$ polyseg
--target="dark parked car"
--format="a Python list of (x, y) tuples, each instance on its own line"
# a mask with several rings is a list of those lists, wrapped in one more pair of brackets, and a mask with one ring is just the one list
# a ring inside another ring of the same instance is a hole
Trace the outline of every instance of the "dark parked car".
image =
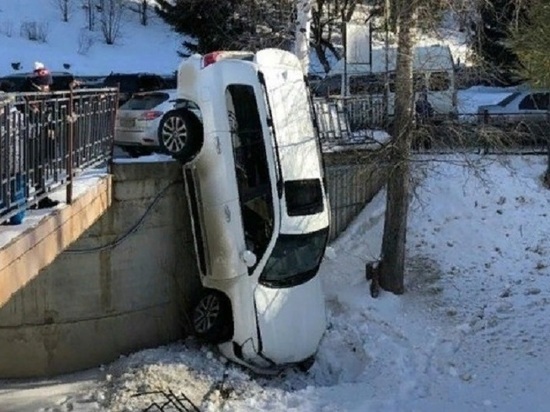
[[(25, 89), (28, 77), (32, 77), (33, 73), (14, 73), (0, 78), (0, 83), (5, 92), (20, 92), (27, 91)], [(77, 80), (73, 74), (69, 72), (51, 72), (53, 81), (51, 89), (54, 91), (69, 90), (70, 85), (73, 81)]]
[(149, 73), (112, 73), (104, 79), (103, 84), (104, 87), (119, 87), (119, 105), (121, 105), (128, 101), (135, 92), (140, 92), (160, 90), (166, 88), (166, 82), (161, 75)]

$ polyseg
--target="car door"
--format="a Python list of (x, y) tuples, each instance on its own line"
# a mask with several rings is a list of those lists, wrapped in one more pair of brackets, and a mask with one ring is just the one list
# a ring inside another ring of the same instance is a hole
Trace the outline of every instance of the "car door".
[(550, 94), (547, 92), (537, 92), (528, 94), (519, 102), (518, 109), (518, 116), (514, 119), (518, 122), (522, 122), (529, 125), (538, 124), (547, 120), (547, 114), (550, 104)]

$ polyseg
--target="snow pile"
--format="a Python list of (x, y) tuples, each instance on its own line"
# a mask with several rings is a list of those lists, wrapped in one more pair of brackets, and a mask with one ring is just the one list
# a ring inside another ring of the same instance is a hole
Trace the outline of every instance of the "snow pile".
[(307, 374), (291, 368), (276, 377), (259, 377), (224, 360), (213, 347), (199, 345), (194, 339), (124, 357), (102, 369), (95, 390), (72, 394), (69, 401), (71, 410), (133, 411), (167, 399), (162, 394), (143, 395), (153, 391), (186, 395), (201, 411), (385, 411), (544, 410), (550, 365), (550, 348), (547, 343), (550, 324), (550, 298), (548, 290), (550, 271), (549, 209), (550, 195), (539, 179), (545, 168), (545, 158), (533, 156), (511, 157), (436, 158), (420, 157), (415, 164), (415, 194), (412, 198), (408, 236), (407, 293), (400, 297), (383, 292), (378, 299), (371, 299), (364, 275), (364, 262), (378, 257), (383, 223), (384, 193), (379, 194), (348, 229), (328, 250), (321, 268), (328, 307), (329, 326), (314, 364)]

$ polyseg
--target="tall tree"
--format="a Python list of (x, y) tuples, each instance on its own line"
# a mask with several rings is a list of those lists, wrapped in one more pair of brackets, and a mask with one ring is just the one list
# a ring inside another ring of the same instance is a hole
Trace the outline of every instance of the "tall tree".
[(391, 166), (388, 179), (385, 218), (379, 273), (379, 283), (382, 288), (397, 294), (402, 294), (404, 290), (404, 278), (406, 235), (408, 212), (409, 181), (410, 177), (409, 160), (413, 129), (413, 30), (416, 25), (415, 15), (419, 0), (398, 0), (395, 10), (398, 33), (398, 44), (396, 68), (395, 115), (394, 142), (389, 154)]
[(498, 79), (505, 82), (510, 82), (514, 80), (513, 74), (515, 73), (518, 65), (518, 56), (509, 46), (510, 34), (512, 29), (518, 25), (519, 21), (525, 18), (530, 3), (523, 0), (483, 0), (478, 2), (478, 19), (473, 22), (473, 28), (472, 47), (480, 63), (491, 73), (495, 73)]
[(296, 22), (295, 42), (294, 52), (301, 62), (303, 70), (306, 75), (309, 71), (310, 37), (311, 39), (311, 4), (310, 0), (296, 0), (297, 17)]
[[(527, 14), (526, 18), (522, 19), (512, 32), (512, 38), (509, 45), (517, 55), (521, 64), (520, 69), (520, 74), (527, 79), (535, 86), (549, 88), (550, 86), (550, 54), (547, 47), (550, 43), (550, 27), (547, 22), (550, 22), (550, 2), (547, 0), (532, 0), (531, 7)], [(547, 151), (548, 157), (547, 166), (544, 178), (546, 185), (550, 187), (550, 138), (547, 144)]]

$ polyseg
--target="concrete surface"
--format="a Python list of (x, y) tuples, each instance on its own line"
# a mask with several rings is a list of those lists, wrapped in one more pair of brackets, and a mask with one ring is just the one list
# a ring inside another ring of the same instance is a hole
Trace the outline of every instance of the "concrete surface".
[[(27, 280), (0, 305), (0, 378), (12, 378), (45, 376), (85, 369), (114, 360), (121, 354), (173, 341), (184, 335), (187, 305), (200, 283), (196, 270), (180, 166), (174, 162), (114, 164), (112, 172), (112, 204), (105, 214), (63, 253), (48, 266), (29, 279), (24, 266), (20, 266), (20, 275)], [(64, 237), (58, 234), (57, 238), (46, 242), (51, 245)], [(42, 258), (37, 250), (34, 255), (39, 262)]]

